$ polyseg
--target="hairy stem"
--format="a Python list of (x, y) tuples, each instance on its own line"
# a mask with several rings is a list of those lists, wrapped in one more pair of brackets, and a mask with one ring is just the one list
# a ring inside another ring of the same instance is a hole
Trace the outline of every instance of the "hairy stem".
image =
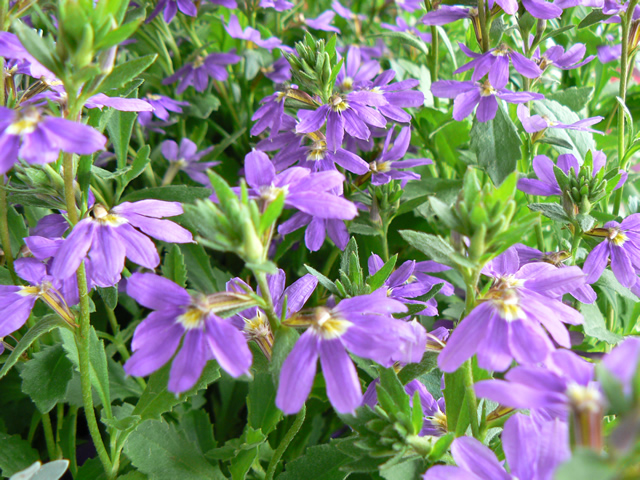
[(43, 414), (41, 419), (44, 432), (45, 439), (49, 460), (52, 461), (58, 458), (58, 447), (54, 438), (51, 420), (48, 412)]
[(477, 399), (475, 393), (474, 387), (473, 370), (470, 358), (464, 363), (462, 367), (464, 374), (464, 382), (465, 390), (468, 402), (467, 403), (469, 412), (471, 428), (474, 438), (479, 438), (478, 418), (477, 407)]
[[(6, 191), (4, 185), (0, 185), (0, 239), (5, 260), (12, 280), (14, 284), (18, 285), (19, 283), (17, 276), (14, 269), (14, 261), (10, 241), (10, 235), (8, 223), (8, 207)], [(0, 179), (4, 180), (5, 176), (1, 176)]]
[(275, 332), (280, 325), (280, 320), (275, 312), (273, 301), (269, 287), (266, 275), (263, 271), (255, 271), (253, 272), (259, 286), (261, 295), (266, 304), (265, 308), (265, 312), (269, 321), (272, 332)]
[(305, 404), (297, 415), (294, 422), (274, 453), (274, 454), (268, 466), (265, 480), (273, 480), (276, 468), (282, 456), (292, 441), (299, 431), (304, 421), (306, 413), (306, 407)]

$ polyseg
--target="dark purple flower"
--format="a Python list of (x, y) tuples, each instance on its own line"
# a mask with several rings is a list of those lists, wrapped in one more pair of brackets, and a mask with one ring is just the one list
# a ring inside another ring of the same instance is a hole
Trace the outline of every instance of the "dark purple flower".
[(336, 171), (330, 171), (313, 173), (308, 169), (300, 167), (293, 167), (276, 174), (274, 165), (265, 153), (254, 150), (245, 157), (245, 173), (250, 195), (270, 202), (282, 192), (285, 196), (285, 207), (294, 208), (309, 215), (324, 219), (336, 219), (349, 220), (354, 218), (357, 214), (357, 209), (353, 203), (332, 193), (334, 189), (342, 187), (344, 176)]
[(456, 6), (452, 6), (444, 4), (440, 4), (438, 8), (429, 12), (422, 18), (422, 22), (428, 25), (445, 25), (461, 19), (477, 17), (477, 9), (473, 9)]
[(549, 419), (558, 418), (566, 422), (571, 411), (597, 413), (603, 410), (604, 400), (600, 387), (594, 379), (594, 366), (569, 350), (559, 349), (551, 354), (545, 365), (531, 365), (515, 367), (505, 375), (505, 380), (494, 379), (481, 381), (474, 385), (477, 396), (492, 400), (509, 407), (531, 409)]
[(469, 437), (460, 437), (455, 439), (451, 447), (452, 456), (458, 466), (438, 465), (431, 467), (424, 476), (425, 480), (552, 480), (556, 468), (571, 457), (567, 424), (558, 420), (546, 421), (517, 413), (506, 422), (502, 435), (502, 444), (510, 474), (506, 470), (504, 464), (498, 460), (494, 452), (475, 438)]
[(327, 235), (341, 251), (347, 246), (350, 236), (343, 220), (335, 219), (325, 219), (313, 216), (300, 212), (296, 212), (292, 217), (278, 226), (278, 233), (284, 236), (290, 233), (306, 226), (305, 237), (305, 244), (310, 251), (318, 251), (322, 246)]
[(138, 120), (142, 126), (147, 126), (151, 124), (152, 115), (163, 121), (168, 121), (170, 114), (169, 112), (182, 113), (182, 107), (189, 106), (189, 102), (183, 101), (178, 101), (162, 95), (148, 93), (144, 100), (150, 104), (153, 109), (153, 112), (141, 112), (138, 116)]
[(582, 268), (587, 275), (587, 282), (592, 283), (598, 280), (607, 266), (609, 258), (611, 258), (611, 268), (618, 281), (625, 287), (629, 288), (634, 286), (638, 280), (636, 271), (640, 269), (640, 214), (632, 214), (619, 223), (615, 221), (608, 222), (602, 227), (594, 231), (599, 236), (604, 237), (603, 241), (590, 252)]
[(203, 150), (198, 151), (194, 142), (187, 138), (183, 138), (179, 145), (175, 142), (171, 140), (167, 140), (162, 143), (161, 148), (163, 156), (172, 163), (177, 168), (184, 171), (191, 178), (195, 181), (209, 187), (210, 183), (206, 170), (221, 163), (216, 161), (204, 162), (198, 162), (202, 157), (213, 151), (214, 147), (212, 146)]
[(202, 92), (207, 88), (209, 81), (209, 77), (219, 81), (225, 81), (228, 77), (227, 65), (238, 63), (242, 59), (234, 53), (212, 53), (205, 57), (197, 57), (195, 61), (191, 63), (187, 63), (172, 75), (162, 81), (163, 85), (179, 82), (176, 92), (179, 94), (183, 93), (190, 85), (197, 91)]
[(406, 154), (410, 144), (411, 134), (411, 127), (403, 127), (390, 147), (390, 143), (394, 132), (394, 128), (390, 129), (387, 134), (382, 152), (377, 159), (372, 162), (369, 167), (372, 172), (371, 183), (374, 185), (381, 185), (389, 183), (392, 180), (401, 180), (403, 188), (408, 180), (420, 180), (420, 175), (411, 171), (402, 171), (405, 169), (423, 165), (428, 165), (434, 162), (430, 159), (423, 158), (415, 159), (402, 160)]
[(94, 205), (91, 216), (80, 221), (73, 229), (56, 254), (52, 266), (52, 273), (57, 278), (66, 279), (75, 273), (83, 260), (88, 254), (93, 266), (93, 278), (97, 286), (106, 287), (114, 285), (120, 280), (120, 275), (124, 267), (125, 256), (137, 264), (150, 269), (157, 267), (160, 261), (156, 247), (147, 235), (166, 242), (177, 243), (187, 243), (193, 240), (190, 232), (172, 221), (161, 219), (182, 214), (183, 210), (179, 203), (154, 200), (142, 200), (134, 203), (126, 202), (114, 207), (109, 211), (103, 205)]
[(350, 45), (348, 51), (345, 61), (336, 78), (336, 87), (346, 92), (366, 86), (377, 74), (380, 69), (380, 63), (375, 60), (362, 61), (361, 50), (360, 46)]
[(566, 124), (552, 120), (547, 117), (538, 115), (530, 115), (530, 111), (523, 103), (517, 106), (517, 114), (526, 132), (530, 133), (534, 133), (545, 130), (549, 128), (573, 130), (600, 134), (604, 134), (603, 132), (590, 128), (604, 119), (604, 117), (599, 116), (587, 118), (570, 124)]
[(193, 17), (197, 16), (197, 9), (193, 1), (194, 0), (158, 0), (156, 7), (146, 21), (147, 24), (154, 19), (162, 10), (163, 12), (163, 16), (166, 23), (170, 23), (175, 16), (178, 10), (185, 15)]
[(0, 107), (0, 149), (2, 153), (0, 160), (0, 174), (4, 174), (12, 168), (19, 158), (31, 164), (40, 164), (49, 163), (57, 160), (61, 150), (68, 153), (76, 153), (82, 155), (92, 154), (104, 148), (107, 139), (96, 130), (86, 125), (61, 118), (43, 115), (37, 107), (28, 107), (17, 110)]
[(472, 114), (477, 104), (478, 108), (476, 113), (478, 121), (485, 122), (492, 120), (496, 114), (498, 107), (497, 97), (510, 103), (523, 103), (534, 100), (544, 99), (543, 95), (531, 92), (513, 92), (507, 89), (495, 89), (488, 80), (483, 83), (468, 81), (462, 81), (440, 80), (432, 84), (431, 89), (433, 95), (437, 97), (454, 98), (453, 117), (458, 122)]
[(494, 277), (493, 285), (480, 302), (460, 323), (453, 331), (445, 347), (438, 357), (439, 368), (445, 372), (453, 372), (466, 360), (477, 353), (479, 366), (488, 370), (505, 371), (514, 359), (519, 363), (530, 364), (544, 361), (554, 348), (549, 335), (560, 345), (567, 348), (571, 346), (568, 332), (563, 323), (581, 324), (583, 319), (580, 313), (562, 302), (562, 295), (574, 290), (585, 282), (585, 276), (579, 267), (572, 266), (560, 269), (543, 262), (528, 264), (520, 267), (517, 251), (511, 247), (492, 261), (482, 270), (485, 274)]
[[(286, 414), (297, 413), (302, 407), (311, 389), (316, 372), (318, 356), (321, 363), (330, 402), (339, 413), (353, 413), (362, 403), (363, 396), (356, 369), (346, 350), (358, 356), (376, 361), (384, 365), (393, 363), (392, 357), (404, 348), (410, 334), (404, 321), (393, 319), (391, 314), (405, 311), (406, 307), (401, 303), (386, 297), (382, 290), (371, 294), (342, 300), (333, 310), (325, 307), (316, 308), (312, 314), (304, 317), (310, 327), (300, 337), (282, 366), (275, 404)], [(297, 320), (295, 324), (301, 324), (302, 320)]]
[(507, 85), (509, 78), (509, 62), (511, 62), (516, 71), (525, 77), (532, 79), (540, 76), (542, 71), (536, 63), (517, 52), (511, 49), (504, 43), (497, 47), (481, 54), (472, 51), (462, 43), (458, 43), (465, 55), (474, 59), (456, 70), (453, 74), (458, 74), (469, 70), (474, 69), (471, 79), (473, 82), (477, 82), (483, 77), (488, 74), (489, 83), (495, 88), (499, 90)]
[(344, 95), (334, 94), (327, 104), (322, 105), (316, 110), (309, 114), (304, 115), (296, 127), (296, 133), (309, 133), (317, 131), (326, 123), (326, 135), (327, 147), (335, 152), (342, 144), (345, 131), (350, 135), (363, 140), (369, 139), (371, 132), (368, 125), (384, 128), (386, 124), (385, 118), (374, 108), (388, 103), (381, 94), (364, 91), (359, 91)]
[(127, 294), (145, 307), (154, 310), (136, 329), (132, 341), (133, 354), (123, 367), (128, 375), (143, 376), (149, 375), (163, 366), (173, 357), (183, 338), (182, 345), (172, 362), (168, 386), (168, 390), (177, 394), (190, 389), (195, 385), (208, 361), (214, 358), (226, 372), (233, 377), (248, 374), (252, 361), (252, 355), (248, 347), (246, 337), (227, 319), (222, 319), (215, 314), (216, 306), (215, 295), (191, 294), (173, 282), (157, 275), (135, 273), (127, 280)]
[[(337, 170), (336, 164), (340, 166), (346, 170), (356, 174), (361, 175), (369, 171), (369, 165), (360, 157), (354, 153), (340, 147), (333, 151), (327, 148), (327, 142), (324, 135), (319, 131), (306, 134), (303, 139), (309, 139), (309, 144), (305, 145), (301, 142), (295, 153), (290, 151), (288, 158), (278, 154), (273, 160), (278, 169), (287, 168), (298, 160), (299, 166), (307, 168), (314, 172)], [(336, 193), (342, 193), (341, 189)]]
[(45, 265), (37, 259), (31, 258), (20, 258), (15, 261), (15, 272), (23, 279), (29, 282), (30, 286), (8, 285), (0, 285), (0, 338), (9, 335), (22, 327), (26, 322), (37, 299), (41, 299), (67, 322), (74, 324), (74, 316), (70, 311), (64, 298), (59, 291), (60, 283), (55, 279), (47, 274)]

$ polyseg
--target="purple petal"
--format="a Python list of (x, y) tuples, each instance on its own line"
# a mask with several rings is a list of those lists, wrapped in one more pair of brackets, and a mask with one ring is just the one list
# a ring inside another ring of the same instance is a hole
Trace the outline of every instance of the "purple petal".
[(191, 329), (185, 334), (182, 346), (173, 361), (169, 377), (168, 390), (176, 394), (181, 393), (190, 389), (195, 385), (200, 377), (208, 359), (208, 346), (205, 339), (204, 331), (199, 329)]
[(252, 355), (244, 335), (228, 321), (211, 315), (206, 322), (206, 327), (205, 336), (209, 346), (215, 358), (222, 368), (230, 375), (235, 378), (248, 373), (252, 362)]
[(154, 274), (148, 273), (135, 273), (127, 279), (127, 294), (145, 307), (157, 310), (185, 306), (191, 304), (191, 297), (186, 290), (170, 280)]
[(468, 471), (472, 472), (482, 478), (496, 480), (511, 480), (512, 477), (506, 472), (494, 453), (486, 446), (474, 438), (468, 437), (459, 437), (453, 443), (451, 447), (451, 453), (458, 465)]
[(311, 330), (307, 330), (298, 340), (282, 366), (275, 404), (286, 414), (295, 414), (302, 408), (311, 390), (316, 372), (319, 349), (319, 339)]
[(338, 413), (354, 413), (356, 408), (360, 406), (362, 402), (362, 393), (360, 383), (353, 363), (339, 339), (321, 341), (319, 348), (321, 365), (327, 388), (327, 394), (331, 403)]
[(77, 223), (70, 234), (59, 248), (53, 261), (51, 274), (55, 277), (62, 279), (66, 279), (75, 273), (83, 259), (85, 258), (93, 240), (96, 225), (94, 221), (90, 219), (84, 219)]

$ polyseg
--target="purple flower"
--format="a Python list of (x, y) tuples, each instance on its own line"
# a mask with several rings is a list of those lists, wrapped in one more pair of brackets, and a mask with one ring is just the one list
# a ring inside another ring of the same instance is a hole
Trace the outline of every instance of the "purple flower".
[(529, 110), (523, 103), (517, 106), (517, 114), (526, 132), (533, 133), (546, 130), (548, 128), (575, 130), (600, 134), (604, 134), (603, 132), (590, 128), (604, 119), (604, 117), (598, 116), (580, 120), (571, 124), (567, 124), (561, 123), (544, 116), (536, 115), (531, 116)]
[(597, 55), (600, 62), (604, 64), (617, 60), (621, 57), (622, 47), (621, 43), (614, 45), (602, 45), (597, 47)]
[(517, 414), (506, 421), (502, 436), (502, 443), (510, 474), (506, 470), (504, 464), (498, 460), (494, 452), (475, 438), (469, 437), (460, 437), (454, 440), (451, 449), (452, 456), (458, 466), (438, 465), (431, 467), (424, 476), (425, 480), (552, 480), (556, 468), (571, 457), (567, 424), (558, 420), (550, 421), (539, 420), (522, 414)]
[(377, 106), (379, 112), (389, 119), (402, 123), (410, 123), (412, 117), (402, 108), (421, 107), (424, 103), (424, 93), (412, 89), (419, 85), (419, 81), (415, 79), (406, 79), (400, 82), (390, 83), (395, 77), (395, 72), (392, 70), (386, 70), (376, 77), (370, 87), (370, 91), (381, 94), (386, 103)]
[(572, 291), (584, 284), (585, 276), (579, 268), (574, 266), (559, 269), (547, 263), (532, 263), (520, 267), (517, 250), (510, 248), (487, 265), (482, 272), (494, 278), (493, 285), (477, 306), (456, 327), (438, 358), (440, 369), (445, 372), (453, 372), (466, 360), (477, 353), (479, 366), (488, 370), (503, 371), (509, 367), (513, 359), (522, 364), (531, 364), (543, 361), (554, 348), (549, 335), (560, 345), (567, 348), (571, 346), (568, 332), (563, 323), (582, 324), (582, 314), (561, 302), (562, 294)]
[(50, 84), (58, 81), (57, 77), (36, 60), (22, 45), (20, 41), (16, 35), (8, 32), (0, 32), (0, 56), (9, 59), (16, 60), (17, 73), (21, 73), (26, 74), (38, 79), (43, 79)]
[(347, 246), (350, 236), (343, 220), (335, 219), (325, 219), (312, 216), (302, 212), (296, 212), (292, 217), (278, 226), (278, 233), (284, 236), (290, 233), (306, 226), (305, 237), (305, 244), (310, 251), (318, 251), (322, 246), (327, 235), (341, 251)]
[[(518, 180), (517, 188), (522, 191), (529, 194), (542, 196), (563, 195), (554, 172), (554, 163), (546, 155), (539, 155), (534, 158), (532, 163), (537, 179), (522, 178)], [(569, 175), (572, 169), (576, 175), (580, 169), (580, 164), (577, 158), (572, 154), (563, 154), (558, 156), (557, 165), (565, 174)], [(606, 157), (602, 151), (595, 151), (593, 154), (593, 177), (595, 177), (598, 173), (606, 164)], [(620, 188), (625, 182), (627, 177), (626, 172), (621, 172), (622, 176), (615, 189)]]
[(475, 53), (468, 48), (462, 43), (458, 43), (465, 55), (474, 59), (456, 70), (453, 74), (458, 74), (469, 70), (474, 69), (471, 79), (473, 82), (477, 82), (483, 77), (488, 74), (488, 79), (491, 85), (497, 89), (501, 89), (508, 83), (509, 77), (509, 62), (512, 63), (516, 71), (525, 77), (532, 79), (540, 76), (542, 71), (536, 63), (517, 52), (510, 49), (507, 44), (502, 44), (498, 47), (481, 54)]
[(20, 329), (26, 322), (37, 299), (41, 299), (66, 321), (74, 326), (74, 316), (70, 311), (64, 298), (59, 291), (60, 283), (47, 274), (45, 265), (34, 258), (20, 258), (15, 261), (15, 272), (23, 279), (29, 282), (30, 286), (0, 285), (0, 338), (8, 335)]
[(411, 127), (403, 127), (398, 134), (390, 148), (390, 143), (394, 132), (394, 128), (390, 129), (387, 134), (382, 152), (377, 159), (372, 162), (369, 167), (372, 172), (371, 184), (376, 185), (388, 184), (391, 180), (401, 180), (403, 188), (408, 180), (420, 180), (420, 175), (410, 171), (402, 171), (402, 170), (422, 165), (428, 165), (434, 162), (430, 159), (422, 158), (416, 159), (402, 160), (406, 154), (410, 144), (411, 132)]
[(344, 6), (337, 0), (333, 0), (331, 6), (334, 11), (341, 17), (348, 21), (355, 20), (361, 21), (366, 20), (366, 15), (362, 14), (358, 14), (353, 12), (348, 8)]
[[(540, 19), (554, 19), (559, 17), (563, 14), (563, 9), (557, 5), (558, 2), (551, 3), (544, 0), (522, 0), (522, 3), (526, 10), (534, 17)], [(514, 2), (517, 10), (517, 3), (513, 0), (508, 0)], [(516, 12), (506, 12), (512, 14)]]
[(335, 16), (335, 12), (330, 10), (324, 12), (314, 19), (309, 19), (305, 18), (304, 23), (309, 27), (316, 30), (327, 31), (335, 32), (339, 34), (341, 33), (340, 29), (332, 25), (331, 24)]
[(179, 243), (187, 243), (193, 240), (190, 232), (173, 222), (160, 218), (179, 215), (184, 212), (180, 203), (155, 200), (142, 200), (134, 203), (126, 202), (116, 206), (109, 211), (103, 206), (98, 204), (93, 207), (92, 215), (80, 221), (73, 229), (56, 254), (52, 266), (52, 273), (57, 278), (66, 279), (75, 273), (83, 260), (88, 254), (93, 266), (93, 278), (97, 286), (106, 287), (114, 285), (119, 281), (126, 257), (136, 264), (152, 269), (158, 266), (160, 260), (155, 246), (147, 235), (166, 242)]
[(372, 107), (384, 106), (387, 102), (381, 94), (363, 91), (359, 91), (344, 95), (334, 94), (330, 99), (328, 104), (321, 105), (318, 109), (302, 117), (296, 128), (296, 133), (309, 133), (317, 131), (326, 123), (326, 135), (327, 147), (335, 152), (342, 144), (345, 131), (350, 135), (363, 140), (368, 140), (371, 134), (368, 125), (383, 128), (386, 124), (385, 118), (376, 110)]
[[(384, 287), (387, 291), (387, 296), (407, 304), (417, 304), (424, 305), (424, 310), (415, 313), (421, 315), (434, 316), (438, 314), (436, 299), (432, 298), (425, 302), (415, 299), (418, 297), (425, 295), (437, 284), (444, 284), (441, 293), (448, 295), (453, 295), (453, 286), (445, 280), (434, 277), (424, 274), (425, 271), (441, 271), (448, 270), (449, 267), (442, 266), (434, 262), (423, 262), (407, 261), (395, 270), (384, 283)], [(373, 275), (383, 267), (384, 263), (378, 255), (372, 254), (368, 260), (369, 275)]]
[[(110, 97), (104, 94), (100, 93), (88, 98), (83, 106), (90, 109), (97, 108), (110, 107), (120, 111), (130, 111), (135, 112), (152, 111), (153, 107), (143, 100), (134, 98)], [(48, 99), (60, 104), (66, 106), (68, 95), (63, 86), (59, 84), (57, 85), (50, 85), (48, 90), (40, 94), (34, 96), (22, 104), (37, 104), (38, 100)]]
[(132, 342), (133, 354), (123, 367), (128, 375), (146, 376), (162, 367), (173, 357), (183, 337), (182, 345), (172, 363), (169, 379), (168, 390), (177, 394), (190, 389), (195, 385), (208, 361), (213, 358), (231, 377), (238, 377), (248, 373), (252, 362), (252, 356), (244, 336), (228, 319), (222, 319), (215, 314), (216, 308), (215, 295), (191, 294), (173, 282), (157, 275), (135, 273), (127, 280), (127, 294), (143, 306), (155, 310), (136, 328)]
[(361, 54), (360, 46), (350, 45), (346, 57), (346, 61), (336, 77), (336, 87), (344, 91), (349, 91), (360, 88), (367, 85), (377, 74), (380, 69), (380, 65), (378, 61), (374, 60), (363, 61)]
[(194, 142), (187, 138), (183, 138), (179, 146), (176, 142), (169, 140), (164, 141), (161, 146), (163, 156), (179, 169), (184, 171), (191, 178), (195, 181), (204, 185), (210, 186), (209, 179), (205, 171), (220, 163), (215, 161), (205, 162), (198, 162), (202, 157), (213, 151), (213, 146), (197, 152), (197, 147)]
[(571, 46), (566, 52), (562, 46), (558, 45), (548, 48), (542, 57), (538, 48), (532, 58), (539, 66), (543, 71), (550, 66), (555, 66), (564, 70), (568, 70), (578, 68), (592, 61), (595, 57), (592, 55), (582, 60), (586, 53), (586, 46), (580, 42)]
[(624, 341), (613, 349), (610, 353), (606, 354), (601, 363), (607, 370), (619, 380), (622, 385), (624, 394), (628, 396), (632, 394), (633, 390), (633, 380), (637, 371), (640, 358), (640, 338), (634, 337), (627, 337)]
[(427, 25), (445, 25), (461, 19), (477, 17), (477, 9), (463, 8), (463, 7), (440, 4), (438, 8), (428, 12), (421, 21)]
[(184, 14), (193, 17), (197, 16), (197, 9), (192, 0), (158, 0), (156, 7), (146, 21), (147, 24), (154, 19), (160, 12), (162, 9), (164, 19), (166, 23), (170, 23), (175, 16), (178, 10)]
[[(233, 38), (252, 42), (258, 46), (267, 50), (270, 51), (276, 48), (286, 51), (293, 51), (290, 48), (283, 45), (281, 40), (276, 37), (271, 37), (265, 40), (262, 39), (259, 31), (251, 27), (247, 27), (243, 30), (236, 15), (231, 15), (228, 24), (224, 25), (226, 32)], [(224, 18), (222, 20), (224, 23)]]
[(412, 33), (422, 40), (427, 43), (431, 43), (432, 37), (430, 33), (425, 33), (420, 31), (414, 26), (409, 25), (406, 20), (402, 17), (398, 16), (396, 19), (396, 25), (392, 25), (387, 23), (380, 23), (380, 26), (388, 30), (392, 31)]
[(227, 65), (238, 63), (242, 59), (234, 53), (213, 53), (205, 57), (197, 57), (193, 63), (187, 63), (172, 75), (162, 81), (163, 85), (179, 82), (176, 92), (179, 94), (183, 93), (190, 85), (197, 91), (202, 92), (208, 87), (209, 77), (219, 81), (225, 81), (228, 77)]
[(0, 107), (0, 148), (3, 152), (0, 161), (0, 174), (4, 174), (12, 168), (19, 158), (31, 164), (41, 164), (53, 162), (57, 159), (61, 150), (68, 153), (76, 153), (82, 155), (88, 155), (103, 149), (106, 143), (106, 138), (96, 130), (86, 125), (61, 118), (43, 115), (41, 111), (34, 107), (28, 107), (17, 110)]
[(605, 239), (590, 252), (582, 268), (587, 275), (587, 282), (592, 283), (598, 280), (607, 266), (609, 258), (611, 258), (611, 268), (618, 281), (625, 287), (629, 288), (634, 286), (638, 280), (636, 270), (640, 269), (640, 214), (634, 214), (627, 217), (620, 223), (614, 221), (608, 222), (601, 228), (596, 229), (593, 233)]
[(424, 1), (420, 0), (395, 0), (397, 7), (408, 12), (413, 12), (417, 10), (422, 10)]
[(294, 4), (286, 0), (260, 0), (259, 6), (262, 8), (273, 8), (279, 12), (285, 11), (293, 8)]
[(433, 95), (437, 97), (454, 98), (453, 117), (458, 122), (471, 115), (477, 104), (478, 108), (476, 113), (478, 121), (485, 122), (492, 120), (496, 114), (498, 107), (497, 97), (510, 103), (523, 103), (534, 100), (540, 100), (545, 97), (541, 94), (529, 92), (513, 92), (507, 89), (495, 89), (488, 80), (483, 83), (468, 81), (461, 82), (446, 80), (441, 80), (432, 84), (431, 89)]
[(594, 365), (584, 360), (569, 350), (559, 349), (552, 353), (545, 365), (516, 366), (505, 375), (505, 380), (486, 380), (476, 383), (474, 388), (479, 397), (488, 398), (505, 406), (516, 408), (534, 409), (544, 417), (549, 419), (558, 418), (566, 422), (571, 411), (597, 413), (602, 413), (604, 401), (600, 388), (594, 378)]
[[(358, 356), (370, 359), (386, 365), (393, 363), (392, 356), (402, 350), (407, 340), (407, 324), (390, 316), (391, 314), (405, 311), (406, 307), (401, 303), (386, 297), (384, 291), (378, 291), (371, 294), (345, 299), (332, 309), (321, 307), (305, 318), (310, 327), (300, 337), (282, 366), (276, 401), (276, 405), (286, 414), (297, 413), (302, 407), (311, 389), (315, 375), (318, 356), (321, 363), (330, 402), (339, 413), (353, 413), (362, 403), (363, 398), (360, 384), (355, 367), (346, 350)], [(295, 323), (300, 325), (301, 319)]]
[(285, 57), (280, 57), (270, 66), (264, 69), (263, 70), (264, 76), (276, 83), (285, 83), (291, 79), (291, 68), (289, 63)]
[(300, 167), (292, 167), (276, 175), (274, 166), (265, 153), (254, 150), (245, 157), (245, 171), (247, 183), (251, 188), (250, 195), (267, 201), (272, 201), (282, 192), (285, 196), (285, 207), (297, 209), (309, 215), (324, 219), (353, 219), (357, 214), (357, 210), (354, 204), (330, 192), (337, 188), (341, 188), (345, 177), (337, 171), (332, 171), (313, 173), (308, 169)]
[(142, 126), (147, 126), (151, 124), (152, 115), (164, 121), (168, 121), (170, 113), (168, 112), (182, 113), (182, 107), (190, 105), (189, 102), (183, 101), (178, 101), (162, 95), (148, 93), (144, 99), (152, 108), (152, 112), (141, 112), (138, 116), (138, 120)]

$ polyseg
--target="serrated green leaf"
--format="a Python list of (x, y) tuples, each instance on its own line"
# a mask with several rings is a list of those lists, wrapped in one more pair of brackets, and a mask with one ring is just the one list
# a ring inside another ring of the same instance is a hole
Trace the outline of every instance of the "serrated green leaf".
[(335, 442), (313, 446), (308, 448), (303, 455), (292, 461), (287, 464), (285, 472), (277, 476), (277, 480), (342, 480), (347, 477), (348, 473), (340, 470), (340, 467), (352, 461), (352, 458), (342, 452), (336, 447)]
[(612, 344), (618, 344), (624, 337), (609, 331), (607, 329), (605, 320), (597, 305), (598, 304), (580, 304), (580, 310), (584, 318), (584, 323), (583, 325), (585, 334), (602, 341)]
[(163, 275), (177, 284), (182, 287), (186, 287), (187, 273), (184, 256), (181, 251), (178, 245), (174, 244), (165, 257), (162, 266)]
[(184, 203), (193, 203), (195, 200), (208, 198), (211, 194), (211, 190), (203, 187), (194, 187), (183, 185), (173, 185), (161, 187), (152, 187), (134, 191), (121, 199), (122, 202), (127, 201), (132, 202), (145, 199), (154, 199)]
[(28, 442), (24, 440), (18, 435), (10, 435), (6, 433), (0, 432), (0, 468), (4, 477), (9, 477), (27, 468), (35, 462), (39, 460), (38, 452), (30, 446)]
[(367, 277), (366, 283), (370, 286), (372, 291), (374, 291), (381, 287), (386, 281), (393, 271), (397, 261), (397, 254), (395, 254), (373, 275)]
[(100, 85), (100, 92), (107, 92), (112, 89), (120, 88), (124, 85), (132, 80), (146, 70), (157, 58), (157, 54), (144, 55), (146, 56), (139, 57), (116, 66), (113, 70)]
[(570, 221), (566, 214), (564, 210), (559, 204), (553, 203), (535, 203), (527, 205), (530, 210), (540, 212), (548, 218), (564, 223), (569, 223)]
[(60, 401), (64, 399), (68, 384), (73, 375), (72, 364), (65, 356), (65, 352), (61, 344), (46, 346), (39, 352), (33, 354), (33, 358), (26, 363), (20, 374), (23, 380), (22, 391), (29, 396), (41, 413), (48, 413)]

